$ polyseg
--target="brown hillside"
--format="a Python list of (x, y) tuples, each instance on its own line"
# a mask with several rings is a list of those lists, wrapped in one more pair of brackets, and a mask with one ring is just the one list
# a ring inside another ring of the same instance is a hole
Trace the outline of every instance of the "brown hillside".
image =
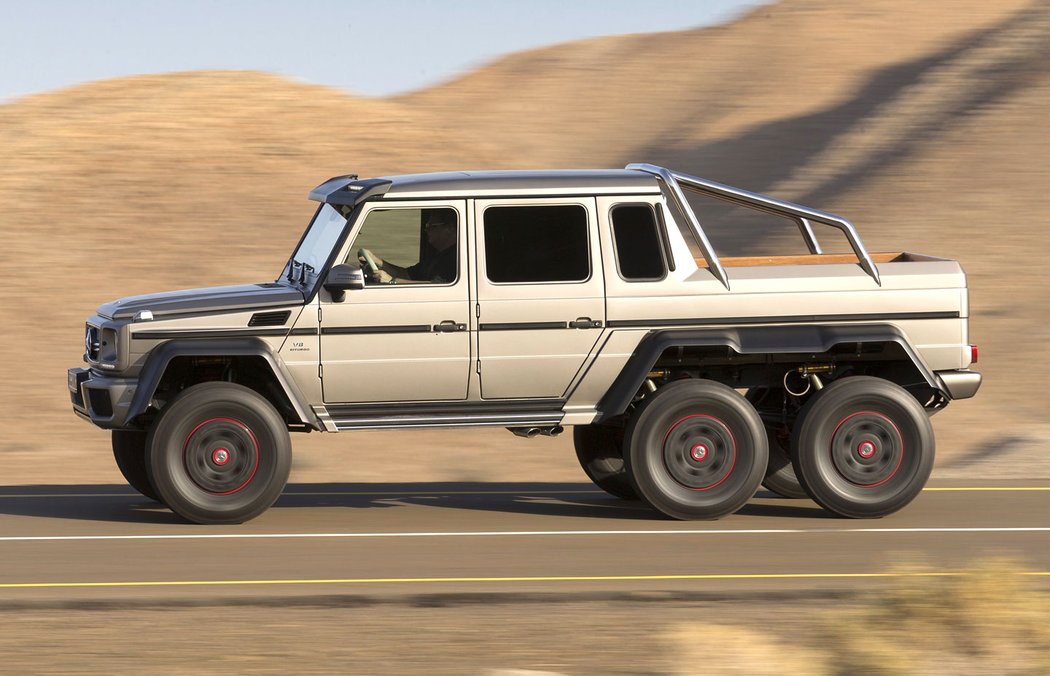
[[(275, 276), (313, 208), (305, 194), (325, 177), (350, 171), (366, 175), (468, 167), (621, 166), (628, 161), (653, 161), (833, 210), (853, 218), (871, 249), (907, 249), (960, 258), (970, 275), (973, 339), (980, 344), (987, 384), (977, 399), (951, 407), (936, 418), (943, 462), (996, 448), (1033, 449), (1047, 429), (1045, 298), (1048, 284), (1041, 201), (1049, 177), (1050, 11), (1041, 2), (911, 2), (884, 0), (846, 5), (825, 0), (797, 0), (758, 9), (731, 25), (684, 32), (600, 38), (513, 55), (443, 85), (390, 100), (357, 99), (335, 90), (252, 72), (179, 73), (93, 83), (0, 105), (0, 226), (5, 237), (0, 314), (6, 328), (0, 346), (17, 360), (0, 390), (3, 410), (29, 412), (0, 434), (0, 480), (12, 483), (119, 479), (109, 463), (107, 436), (72, 417), (64, 387), (64, 369), (80, 359), (83, 318), (104, 299), (150, 291), (270, 279)], [(388, 447), (391, 436), (296, 437), (300, 457), (293, 480), (520, 478), (582, 479), (566, 441), (523, 441), (501, 432), (437, 435), (449, 449), (409, 477), (382, 462), (382, 447), (370, 456), (373, 439)], [(362, 447), (357, 456), (314, 452), (352, 445)], [(527, 449), (505, 470), (507, 447)], [(41, 471), (39, 457), (61, 470)]]

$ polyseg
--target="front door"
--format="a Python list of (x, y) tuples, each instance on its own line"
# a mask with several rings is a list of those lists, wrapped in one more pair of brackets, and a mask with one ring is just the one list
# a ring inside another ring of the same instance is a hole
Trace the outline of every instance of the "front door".
[(478, 261), (477, 292), (479, 307), (478, 338), (481, 396), (486, 399), (562, 398), (601, 335), (605, 320), (604, 287), (593, 198), (477, 200), (475, 204), (476, 244)]
[(326, 291), (321, 290), (320, 319), (323, 399), (327, 404), (465, 400), (471, 364), (469, 322), (470, 310), (464, 201), (453, 200), (437, 202), (403, 202), (396, 205), (368, 205), (357, 221), (338, 262), (363, 263), (367, 279), (365, 289), (347, 291), (342, 302), (335, 302)]

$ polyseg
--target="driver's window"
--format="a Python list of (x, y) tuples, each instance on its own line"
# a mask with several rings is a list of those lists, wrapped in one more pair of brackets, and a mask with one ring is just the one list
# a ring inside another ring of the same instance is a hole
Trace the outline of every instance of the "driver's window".
[(348, 254), (346, 262), (360, 264), (368, 286), (380, 286), (402, 284), (454, 284), (458, 276), (458, 214), (453, 208), (437, 208), (405, 208), (377, 209), (370, 211)]

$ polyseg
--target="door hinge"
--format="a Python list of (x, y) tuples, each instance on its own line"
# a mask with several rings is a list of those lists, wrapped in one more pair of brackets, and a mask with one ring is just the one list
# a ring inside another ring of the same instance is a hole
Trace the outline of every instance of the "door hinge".
[(318, 369), (318, 375), (319, 379), (323, 379), (323, 365), (319, 364)]
[(480, 360), (476, 360), (476, 373), (480, 374), (481, 372), (481, 364)]
[(476, 302), (475, 309), (475, 314), (476, 318), (480, 318), (480, 304)]
[(318, 306), (317, 313), (317, 320), (319, 324), (321, 323), (322, 319), (322, 308)]

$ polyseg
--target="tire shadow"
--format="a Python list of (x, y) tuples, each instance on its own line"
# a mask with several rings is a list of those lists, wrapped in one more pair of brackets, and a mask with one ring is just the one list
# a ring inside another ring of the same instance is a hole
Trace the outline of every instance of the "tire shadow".
[[(283, 512), (304, 508), (314, 508), (386, 510), (414, 506), (527, 515), (639, 521), (671, 521), (639, 501), (622, 500), (606, 494), (589, 483), (545, 483), (438, 482), (434, 483), (388, 483), (366, 484), (334, 483), (289, 484), (271, 509)], [(187, 523), (161, 504), (145, 498), (126, 485), (56, 485), (0, 486), (0, 515), (32, 518), (159, 525)], [(796, 519), (824, 519), (835, 517), (809, 501), (779, 499), (771, 493), (760, 491), (751, 502), (731, 517), (774, 517)]]

